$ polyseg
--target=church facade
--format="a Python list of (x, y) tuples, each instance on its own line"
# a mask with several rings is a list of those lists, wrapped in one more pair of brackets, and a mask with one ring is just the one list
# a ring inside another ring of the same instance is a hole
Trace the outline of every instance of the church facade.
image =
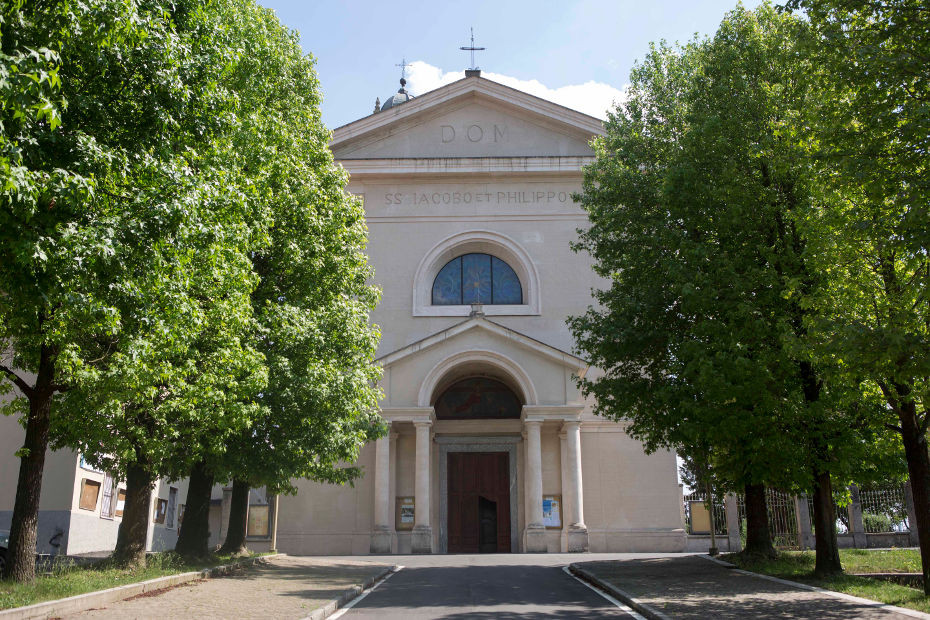
[(686, 545), (674, 454), (665, 451), (650, 455), (616, 423), (594, 416), (575, 379), (598, 371), (575, 353), (566, 318), (583, 312), (592, 301), (591, 289), (603, 285), (591, 269), (591, 258), (569, 247), (588, 220), (571, 195), (581, 189), (582, 167), (594, 157), (588, 141), (604, 132), (599, 120), (480, 77), (480, 72), (468, 71), (465, 78), (413, 99), (402, 89), (373, 114), (335, 130), (330, 148), (350, 175), (349, 190), (363, 199), (370, 234), (369, 255), (384, 297), (371, 318), (383, 330), (378, 362), (383, 367), (381, 412), (391, 433), (364, 448), (359, 461), (366, 474), (351, 488), (300, 482), (297, 496), (280, 498), (277, 548), (293, 554), (615, 551), (680, 551)]

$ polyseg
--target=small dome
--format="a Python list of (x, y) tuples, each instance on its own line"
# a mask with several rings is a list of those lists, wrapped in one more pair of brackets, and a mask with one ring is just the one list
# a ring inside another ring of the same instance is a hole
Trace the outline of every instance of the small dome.
[(402, 78), (400, 79), (401, 88), (393, 96), (388, 98), (382, 106), (380, 111), (384, 111), (406, 102), (413, 98), (405, 88), (406, 80)]

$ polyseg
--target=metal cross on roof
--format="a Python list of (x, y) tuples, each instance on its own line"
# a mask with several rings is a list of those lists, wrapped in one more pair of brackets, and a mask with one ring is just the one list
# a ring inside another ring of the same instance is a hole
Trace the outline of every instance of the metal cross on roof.
[(402, 58), (402, 62), (398, 64), (394, 65), (402, 68), (402, 79), (406, 79), (406, 73), (407, 67), (412, 66), (411, 64), (406, 63), (406, 62), (405, 58)]
[(486, 49), (485, 47), (475, 47), (475, 41), (473, 32), (473, 28), (470, 28), (470, 32), (471, 34), (470, 38), (471, 46), (464, 46), (460, 47), (460, 50), (465, 51), (470, 51), (471, 61), (471, 65), (470, 69), (477, 69), (475, 62), (475, 51), (482, 51)]

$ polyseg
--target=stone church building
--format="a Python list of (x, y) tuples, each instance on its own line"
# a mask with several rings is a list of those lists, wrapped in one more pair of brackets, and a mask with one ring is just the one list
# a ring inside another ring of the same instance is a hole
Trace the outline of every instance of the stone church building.
[(363, 198), (370, 235), (369, 255), (384, 298), (371, 317), (383, 332), (378, 361), (383, 368), (381, 413), (390, 426), (390, 435), (365, 447), (359, 461), (366, 474), (351, 488), (300, 482), (297, 496), (280, 498), (277, 547), (290, 554), (624, 551), (680, 551), (685, 545), (675, 456), (667, 451), (647, 456), (621, 425), (595, 416), (576, 385), (576, 377), (598, 372), (576, 354), (566, 320), (592, 304), (591, 289), (603, 285), (591, 269), (591, 257), (569, 249), (587, 217), (571, 196), (581, 188), (583, 166), (594, 158), (588, 141), (604, 132), (600, 120), (488, 80), (474, 70), (458, 81), (414, 98), (402, 88), (371, 115), (336, 129), (330, 147), (350, 175), (349, 191)]

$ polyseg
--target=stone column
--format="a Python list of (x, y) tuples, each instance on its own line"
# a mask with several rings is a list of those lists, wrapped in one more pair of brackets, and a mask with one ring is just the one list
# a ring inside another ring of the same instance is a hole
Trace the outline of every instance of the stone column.
[(567, 450), (566, 433), (562, 429), (559, 434), (560, 444), (560, 471), (562, 500), (561, 507), (561, 523), (562, 527), (560, 539), (560, 549), (563, 553), (568, 551), (568, 522), (567, 515), (571, 509), (570, 504), (570, 494), (567, 490), (569, 486), (569, 478), (567, 469), (564, 465), (567, 461)]
[(567, 421), (562, 424), (566, 434), (567, 456), (566, 463), (562, 466), (567, 467), (569, 484), (570, 510), (567, 515), (569, 528), (568, 535), (568, 552), (588, 552), (588, 532), (584, 522), (583, 503), (583, 487), (580, 424), (578, 421)]
[(850, 532), (853, 537), (854, 547), (858, 549), (864, 549), (868, 547), (867, 537), (865, 532), (859, 490), (857, 485), (852, 485), (849, 487), (851, 498), (851, 502), (848, 508), (849, 512), (849, 516)]
[(430, 436), (432, 421), (416, 421), (414, 423), (416, 431), (415, 503), (415, 522), (411, 539), (411, 553), (432, 553), (432, 531), (430, 523), (430, 486), (431, 440)]
[(524, 424), (526, 435), (526, 464), (525, 479), (526, 527), (524, 535), (524, 551), (528, 553), (543, 553), (547, 551), (546, 532), (543, 522), (542, 505), (542, 469), (541, 446), (541, 430), (542, 422), (537, 420), (526, 420)]
[(741, 551), (740, 520), (738, 510), (738, 497), (733, 493), (728, 493), (725, 497), (725, 510), (727, 527), (728, 549), (729, 553), (736, 553)]
[(371, 554), (388, 554), (392, 553), (393, 533), (391, 526), (390, 476), (391, 468), (391, 439), (389, 434), (376, 441), (374, 488), (374, 527), (371, 537), (370, 550)]
[(795, 497), (796, 516), (799, 540), (799, 545), (802, 550), (814, 548), (812, 528), (810, 517), (809, 501), (806, 494), (802, 494)]

